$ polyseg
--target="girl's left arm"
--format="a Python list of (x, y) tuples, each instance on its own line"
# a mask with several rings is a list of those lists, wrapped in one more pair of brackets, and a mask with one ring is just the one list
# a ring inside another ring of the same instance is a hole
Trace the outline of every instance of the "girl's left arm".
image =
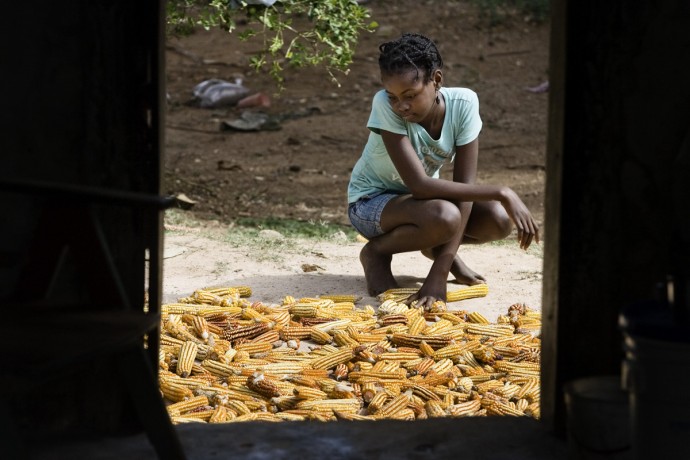
[[(456, 147), (456, 152), (454, 162), (453, 181), (468, 184), (474, 184), (476, 179), (478, 159), (478, 138), (476, 138), (468, 144)], [(456, 204), (460, 210), (462, 218), (460, 229), (463, 235), (472, 209), (473, 202), (457, 202)]]
[(456, 152), (454, 162), (453, 181), (469, 184), (475, 183), (477, 171), (478, 157), (478, 138), (474, 138), (476, 139), (467, 144), (456, 147)]

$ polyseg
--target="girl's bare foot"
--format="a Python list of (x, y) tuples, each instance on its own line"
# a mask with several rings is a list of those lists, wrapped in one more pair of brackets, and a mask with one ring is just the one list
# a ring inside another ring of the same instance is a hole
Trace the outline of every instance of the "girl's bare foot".
[[(486, 282), (485, 278), (481, 275), (477, 273), (466, 265), (459, 256), (455, 255), (450, 271), (455, 278), (455, 283), (472, 286), (473, 285), (482, 284)], [(422, 254), (433, 261), (434, 258), (431, 250), (421, 250)]]
[(376, 296), (390, 289), (399, 287), (392, 274), (391, 267), (392, 256), (379, 254), (372, 248), (371, 243), (367, 243), (362, 249), (360, 253), (360, 261), (364, 270), (368, 293), (372, 296)]

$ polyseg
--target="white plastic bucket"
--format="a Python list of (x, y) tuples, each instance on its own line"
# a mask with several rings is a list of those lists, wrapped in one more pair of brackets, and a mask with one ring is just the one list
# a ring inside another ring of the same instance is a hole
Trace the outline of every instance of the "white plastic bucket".
[(667, 341), (626, 334), (625, 338), (624, 385), (628, 390), (630, 401), (632, 449), (634, 459), (690, 459), (690, 341)]
[(600, 459), (621, 460), (630, 458), (630, 425), (628, 395), (622, 388), (620, 376), (598, 376), (575, 380), (565, 385), (565, 398), (567, 413), (567, 421), (568, 453), (570, 459), (593, 460)]

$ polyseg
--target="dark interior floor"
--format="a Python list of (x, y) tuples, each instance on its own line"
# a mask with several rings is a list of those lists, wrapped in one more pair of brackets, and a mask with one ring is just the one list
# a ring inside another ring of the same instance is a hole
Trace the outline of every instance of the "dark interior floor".
[[(297, 459), (301, 460), (322, 459), (374, 459), (378, 460), (397, 459), (464, 459), (519, 460), (564, 459), (568, 457), (566, 441), (545, 430), (540, 423), (532, 419), (509, 417), (484, 417), (478, 418), (443, 419), (409, 422), (388, 421), (366, 422), (324, 422), (245, 423), (218, 425), (196, 424), (178, 425), (176, 429), (188, 460), (226, 459), (261, 460)], [(34, 444), (30, 450), (30, 459), (41, 460), (87, 459), (92, 460), (132, 460), (156, 458), (156, 454), (144, 434), (136, 436), (44, 445)]]

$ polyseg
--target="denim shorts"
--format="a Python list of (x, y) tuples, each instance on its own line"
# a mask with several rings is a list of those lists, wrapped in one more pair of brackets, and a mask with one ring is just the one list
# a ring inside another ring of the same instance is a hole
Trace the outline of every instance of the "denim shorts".
[(386, 204), (392, 199), (400, 196), (400, 194), (383, 192), (378, 194), (368, 195), (361, 198), (356, 202), (349, 204), (348, 213), (351, 223), (356, 230), (364, 237), (370, 239), (385, 233), (381, 228), (381, 214)]

